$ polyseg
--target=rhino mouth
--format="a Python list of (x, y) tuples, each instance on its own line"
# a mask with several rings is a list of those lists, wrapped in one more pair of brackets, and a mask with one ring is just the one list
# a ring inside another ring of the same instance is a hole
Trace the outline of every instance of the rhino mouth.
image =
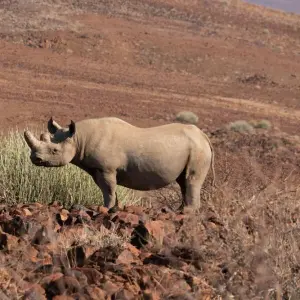
[(44, 167), (50, 167), (50, 166), (49, 162), (45, 161), (42, 160), (42, 159), (35, 157), (31, 157), (31, 161), (34, 165)]
[(48, 162), (38, 161), (32, 161), (33, 164), (37, 166), (44, 167), (50, 167), (49, 163)]

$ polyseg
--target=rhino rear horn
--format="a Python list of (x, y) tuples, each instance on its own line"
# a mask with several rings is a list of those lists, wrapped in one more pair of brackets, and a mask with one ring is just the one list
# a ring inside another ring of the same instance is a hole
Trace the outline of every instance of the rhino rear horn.
[(69, 131), (71, 136), (73, 136), (75, 134), (76, 128), (75, 123), (72, 119), (71, 122), (69, 126)]
[(48, 122), (48, 130), (51, 134), (55, 134), (57, 130), (62, 129), (62, 128), (58, 123), (53, 120), (53, 118), (52, 116)]
[(39, 143), (39, 141), (33, 136), (34, 135), (29, 132), (31, 131), (25, 131), (24, 133), (24, 137), (26, 142), (31, 149), (36, 149), (38, 147)]

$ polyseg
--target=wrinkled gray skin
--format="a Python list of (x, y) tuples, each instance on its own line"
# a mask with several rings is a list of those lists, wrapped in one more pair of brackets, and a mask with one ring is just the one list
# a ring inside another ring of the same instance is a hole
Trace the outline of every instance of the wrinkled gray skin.
[(213, 150), (207, 136), (197, 126), (175, 123), (149, 128), (139, 128), (117, 118), (104, 118), (83, 120), (75, 124), (72, 120), (68, 128), (62, 128), (51, 118), (48, 122), (48, 132), (41, 134), (40, 140), (36, 139), (29, 131), (24, 131), (24, 137), (31, 150), (31, 160), (34, 165), (46, 167), (59, 167), (72, 163), (90, 174), (103, 193), (104, 205), (109, 208), (116, 206), (116, 186), (118, 185), (137, 190), (151, 190), (161, 188), (175, 181), (180, 185), (183, 198), (184, 205), (196, 208), (200, 208), (200, 191), (211, 164), (214, 177), (213, 158)]

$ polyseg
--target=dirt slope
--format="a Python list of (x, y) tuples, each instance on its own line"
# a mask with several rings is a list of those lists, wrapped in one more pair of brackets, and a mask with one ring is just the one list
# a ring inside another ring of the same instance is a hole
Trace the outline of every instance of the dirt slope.
[[(247, 4), (237, 0), (182, 0), (104, 1), (39, 0), (35, 1), (5, 0), (0, 2), (0, 124), (2, 131), (17, 127), (45, 125), (52, 114), (59, 123), (65, 124), (85, 118), (100, 116), (117, 116), (141, 126), (169, 123), (180, 110), (191, 110), (199, 116), (198, 125), (208, 133), (216, 150), (217, 189), (211, 194), (210, 180), (206, 181), (199, 215), (174, 213), (166, 205), (177, 207), (179, 197), (168, 191), (159, 198), (159, 193), (154, 192), (142, 199), (145, 207), (128, 207), (118, 212), (108, 212), (102, 207), (74, 207), (68, 211), (56, 202), (51, 205), (33, 204), (9, 206), (0, 204), (0, 298), (18, 299), (20, 295), (33, 299), (230, 299), (299, 299), (299, 200), (300, 144), (298, 135), (300, 112), (300, 17)], [(240, 119), (249, 120), (262, 118), (271, 120), (271, 130), (256, 129), (254, 133), (240, 133), (221, 129), (226, 123)], [(136, 227), (152, 241), (144, 247), (137, 244)], [(153, 207), (148, 208), (152, 196), (155, 200)]]
[(18, 126), (44, 124), (52, 114), (62, 123), (68, 123), (71, 118), (77, 120), (88, 117), (114, 115), (144, 126), (169, 122), (179, 110), (190, 109), (199, 115), (199, 126), (213, 129), (235, 119), (267, 118), (283, 130), (297, 134), (299, 114), (299, 92), (300, 62), (299, 17), (271, 11), (237, 1), (159, 1), (115, 2), (109, 5), (104, 1), (85, 1), (84, 6), (81, 2), (55, 1), (38, 1), (34, 4), (25, 4), (21, 1), (2, 1), (0, 15), (1, 32), (0, 49), (0, 125), (2, 129)]

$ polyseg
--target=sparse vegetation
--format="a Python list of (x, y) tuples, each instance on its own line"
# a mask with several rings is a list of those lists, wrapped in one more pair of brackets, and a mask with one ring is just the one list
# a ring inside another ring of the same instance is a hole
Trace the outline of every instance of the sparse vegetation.
[[(102, 194), (89, 175), (72, 165), (61, 168), (43, 168), (34, 166), (29, 159), (30, 150), (19, 132), (13, 132), (0, 138), (0, 299), (51, 299), (60, 293), (63, 297), (97, 299), (194, 299), (292, 300), (300, 299), (300, 260), (299, 201), (300, 143), (295, 111), (300, 107), (297, 101), (299, 74), (299, 16), (270, 10), (238, 0), (186, 1), (106, 1), (102, 0), (72, 1), (38, 1), (3, 0), (0, 5), (1, 66), (0, 70), (1, 104), (1, 125), (5, 130), (13, 125), (40, 123), (50, 112), (64, 119), (68, 113), (75, 121), (91, 115), (120, 115), (145, 125), (173, 120), (219, 129), (209, 133), (216, 153), (215, 158), (217, 188), (212, 191), (209, 178), (204, 184), (200, 213), (178, 214), (173, 211), (181, 200), (181, 194), (176, 182), (171, 192), (168, 188), (153, 192), (141, 202), (128, 190), (118, 186), (118, 200), (132, 204), (138, 203), (143, 207), (130, 207), (110, 214), (102, 206)], [(150, 242), (140, 248), (136, 245), (147, 236), (146, 232), (151, 232)], [(272, 120), (248, 120), (250, 114), (253, 119), (266, 115)], [(171, 116), (173, 109), (188, 110)], [(227, 124), (228, 119), (238, 121)], [(71, 208), (72, 203), (82, 204)]]
[(272, 126), (270, 121), (266, 120), (260, 120), (260, 122), (259, 120), (255, 126), (255, 128), (270, 129)]
[[(54, 292), (50, 287), (60, 282), (50, 283), (45, 279), (51, 272), (46, 269), (57, 270), (62, 282), (68, 282), (68, 272), (74, 268), (83, 276), (86, 270), (90, 269), (101, 277), (102, 268), (107, 268), (106, 281), (100, 281), (95, 284), (101, 290), (109, 292), (105, 282), (110, 280), (116, 287), (128, 289), (134, 285), (132, 292), (138, 298), (137, 293), (146, 293), (141, 282), (144, 272), (151, 276), (147, 282), (152, 294), (154, 290), (163, 297), (167, 297), (171, 292), (179, 297), (183, 293), (197, 299), (205, 292), (212, 300), (216, 297), (250, 299), (265, 299), (266, 295), (271, 299), (286, 297), (298, 297), (297, 283), (300, 279), (299, 274), (295, 272), (299, 263), (297, 252), (299, 241), (298, 226), (299, 222), (298, 213), (300, 207), (297, 203), (297, 191), (288, 165), (286, 170), (280, 167), (281, 159), (271, 149), (271, 143), (282, 138), (278, 136), (269, 136), (258, 131), (252, 135), (238, 135), (230, 131), (217, 131), (214, 142), (217, 158), (222, 153), (226, 153), (230, 166), (221, 159), (216, 161), (219, 170), (218, 187), (213, 193), (204, 193), (200, 213), (178, 214), (167, 210), (165, 206), (170, 199), (167, 194), (164, 201), (153, 208), (139, 207), (132, 207), (111, 214), (95, 205), (87, 206), (79, 212), (76, 207), (68, 211), (56, 204), (49, 206), (37, 204), (20, 205), (8, 208), (9, 216), (6, 212), (1, 215), (0, 224), (4, 231), (1, 236), (0, 243), (1, 253), (9, 259), (10, 263), (0, 263), (0, 268), (5, 276), (0, 282), (0, 288), (9, 279), (14, 292), (10, 290), (5, 291), (6, 295), (24, 294), (24, 289), (18, 285), (16, 274), (25, 276), (26, 281), (33, 282), (31, 277), (26, 277), (30, 265), (44, 269), (33, 278), (44, 288), (48, 296)], [(36, 180), (39, 186), (45, 185), (50, 190), (45, 180), (54, 180), (60, 183), (58, 176), (65, 178), (67, 168), (53, 169), (54, 173), (48, 169), (36, 168), (29, 162), (28, 151), (21, 135), (12, 131), (1, 145), (1, 170), (5, 171), (11, 181), (1, 182), (1, 190), (4, 185), (20, 194), (18, 180), (23, 187)], [(268, 166), (270, 172), (275, 172), (275, 165), (279, 167), (285, 182), (268, 178), (269, 172), (260, 170), (260, 166)], [(24, 225), (33, 224), (33, 234), (13, 235)], [(84, 282), (80, 290), (76, 291), (91, 296), (90, 282)], [(25, 191), (15, 202), (24, 202), (30, 193)], [(67, 272), (60, 264), (56, 257), (66, 258)], [(71, 174), (78, 180), (82, 175), (72, 168)], [(293, 153), (297, 149), (296, 145), (287, 145), (289, 153)], [(131, 278), (124, 285), (123, 270)], [(141, 249), (139, 245), (142, 239), (149, 241)], [(32, 188), (35, 194), (45, 195), (37, 188)], [(28, 248), (37, 258), (32, 258), (27, 255)], [(43, 252), (40, 243), (44, 247), (50, 247), (51, 251)], [(16, 168), (9, 173), (4, 165)], [(12, 180), (12, 174), (20, 172), (16, 180)], [(156, 283), (163, 274), (167, 279)], [(180, 291), (173, 283), (180, 281)], [(256, 153), (252, 161), (248, 153)], [(15, 222), (16, 214), (23, 222)], [(72, 296), (73, 290), (67, 290), (67, 294)], [(17, 243), (23, 238), (22, 248)], [(36, 176), (41, 173), (42, 183)], [(242, 185), (232, 184), (233, 179)], [(163, 210), (157, 209), (159, 205), (164, 206)], [(80, 280), (74, 275), (72, 281)], [(146, 231), (140, 223), (146, 224)], [(42, 197), (52, 197), (50, 193)], [(31, 174), (30, 167), (36, 172)], [(263, 186), (257, 191), (257, 185)], [(243, 167), (235, 166), (238, 162)]]
[(175, 120), (179, 122), (192, 124), (196, 124), (198, 121), (198, 116), (194, 113), (190, 111), (182, 111), (177, 114)]
[[(30, 150), (25, 142), (22, 134), (17, 132), (11, 132), (7, 135), (1, 137), (0, 150), (0, 200), (4, 200), (10, 204), (21, 202), (31, 202), (40, 201), (47, 203), (57, 200), (63, 202), (67, 207), (73, 203), (86, 204), (90, 203), (101, 204), (103, 200), (101, 191), (90, 176), (75, 166), (70, 164), (64, 167), (58, 168), (46, 168), (34, 166), (30, 160)], [(117, 190), (119, 202), (137, 202), (130, 190), (120, 187)]]
[(237, 120), (239, 121), (232, 122), (227, 125), (227, 128), (230, 130), (238, 132), (250, 132), (250, 133), (254, 132), (254, 130), (253, 126), (246, 121), (242, 120)]
[(271, 129), (272, 125), (270, 121), (264, 119), (262, 120), (251, 120), (250, 119), (249, 124), (255, 128), (266, 129)]

